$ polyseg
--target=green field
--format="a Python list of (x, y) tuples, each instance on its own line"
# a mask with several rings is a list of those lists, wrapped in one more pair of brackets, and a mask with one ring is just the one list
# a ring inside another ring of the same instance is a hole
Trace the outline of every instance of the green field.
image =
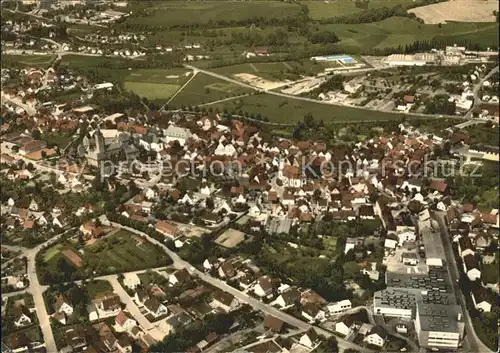
[(24, 66), (28, 67), (45, 68), (49, 67), (56, 57), (52, 55), (2, 55), (2, 65), (11, 62)]
[[(334, 17), (354, 14), (363, 11), (364, 9), (357, 6), (355, 1), (347, 1), (334, 1), (330, 2), (318, 1), (301, 1), (300, 3), (308, 6), (309, 10), (309, 16), (311, 19), (318, 20)], [(387, 7), (390, 8), (400, 4), (404, 5), (413, 3), (413, 0), (372, 0), (366, 5), (366, 9), (371, 9), (383, 7)]]
[(44, 255), (44, 261), (46, 262), (50, 261), (53, 257), (60, 253), (61, 248), (62, 250), (63, 245), (61, 244), (57, 244), (47, 249)]
[(393, 17), (379, 22), (359, 24), (330, 24), (320, 25), (321, 29), (335, 32), (341, 40), (336, 46), (345, 48), (348, 53), (349, 49), (355, 52), (369, 48), (377, 48), (381, 49), (385, 48), (401, 46), (412, 43), (416, 41), (429, 41), (433, 40), (442, 41), (446, 41), (451, 44), (455, 41), (468, 41), (494, 47), (498, 46), (498, 24), (494, 23), (449, 23), (441, 25), (422, 24), (418, 21), (403, 17)]
[(284, 18), (296, 15), (300, 12), (300, 6), (283, 2), (273, 1), (241, 2), (222, 2), (215, 1), (203, 2), (166, 1), (164, 2), (157, 1), (140, 11), (138, 16), (131, 16), (124, 23), (136, 24), (172, 26), (202, 24), (206, 24), (212, 21), (239, 21), (256, 17), (277, 18)]
[(234, 96), (240, 95), (253, 92), (253, 90), (239, 86), (235, 84), (228, 82), (200, 73), (199, 72), (186, 87), (175, 97), (171, 103), (171, 106), (178, 107), (182, 105), (197, 105), (219, 100)]
[(162, 100), (170, 98), (181, 86), (173, 84), (150, 83), (144, 82), (140, 82), (126, 81), (124, 85), (125, 89), (131, 91), (135, 93), (141, 97), (145, 97), (151, 100)]
[(107, 281), (105, 280), (95, 280), (87, 282), (86, 281), (85, 288), (90, 297), (91, 298), (93, 298), (104, 295), (104, 294), (113, 293), (113, 288), (111, 284)]
[(173, 68), (169, 69), (138, 69), (128, 70), (127, 75), (124, 79), (124, 88), (137, 94), (141, 97), (145, 97), (151, 100), (160, 100), (164, 101), (172, 96), (189, 78), (192, 72), (183, 68)]
[[(402, 114), (373, 111), (347, 107), (304, 101), (277, 96), (269, 94), (259, 94), (245, 97), (213, 105), (221, 110), (227, 109), (228, 112), (237, 112), (241, 111), (256, 115), (259, 114), (263, 117), (267, 117), (270, 122), (274, 122), (292, 125), (298, 121), (302, 121), (306, 114), (311, 113), (316, 120), (322, 120), (326, 123), (333, 121), (355, 121), (388, 120), (399, 119), (403, 117)], [(412, 116), (406, 114), (406, 117), (411, 118)]]

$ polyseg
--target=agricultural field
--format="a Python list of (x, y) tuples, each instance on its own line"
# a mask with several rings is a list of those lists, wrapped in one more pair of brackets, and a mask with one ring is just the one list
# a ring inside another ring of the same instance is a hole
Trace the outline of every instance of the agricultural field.
[(467, 41), (473, 43), (481, 43), (485, 46), (495, 47), (498, 46), (498, 23), (450, 23), (442, 25), (427, 25), (419, 23), (418, 21), (402, 17), (393, 17), (382, 21), (373, 23), (357, 24), (329, 24), (319, 26), (323, 30), (327, 30), (335, 32), (341, 41), (335, 45), (345, 48), (346, 52), (352, 51), (357, 52), (367, 48), (374, 48), (381, 49), (406, 45), (418, 41), (426, 41), (437, 40), (454, 42)]
[(55, 56), (51, 55), (2, 55), (2, 66), (7, 66), (3, 64), (11, 62), (21, 66), (30, 67), (43, 68), (47, 68), (51, 65), (55, 58)]
[(463, 1), (448, 1), (419, 7), (409, 10), (409, 12), (414, 13), (418, 17), (424, 20), (424, 23), (431, 24), (446, 23), (447, 21), (466, 22), (495, 22), (496, 20), (493, 11), (498, 11), (498, 0), (488, 1)]
[(198, 105), (223, 99), (234, 96), (236, 96), (253, 92), (253, 90), (228, 82), (220, 80), (204, 74), (198, 73), (190, 82), (171, 102), (171, 106), (175, 107), (179, 107), (183, 105)]
[[(310, 112), (316, 120), (322, 120), (326, 123), (334, 121), (362, 121), (402, 119), (402, 114), (372, 111), (354, 108), (312, 102), (286, 98), (268, 94), (257, 94), (217, 104), (212, 107), (218, 107), (221, 111), (225, 109), (229, 112), (247, 112), (252, 115), (266, 117), (272, 122), (292, 125), (301, 120)], [(411, 115), (406, 115), (407, 118), (411, 118)]]
[[(75, 246), (69, 242), (60, 243), (50, 247), (42, 253), (41, 262), (37, 262), (37, 270), (41, 276), (41, 283), (50, 283), (67, 280), (84, 278), (91, 274), (99, 276), (107, 274), (133, 271), (148, 268), (166, 266), (172, 261), (161, 249), (141, 238), (124, 230), (120, 230), (115, 233), (100, 239), (87, 246)], [(95, 290), (100, 291), (100, 287)]]
[(242, 21), (248, 19), (259, 17), (274, 18), (284, 18), (296, 15), (301, 11), (298, 5), (275, 1), (241, 2), (210, 2), (158, 1), (137, 12), (137, 15), (129, 17), (124, 23), (129, 24), (149, 25), (158, 26), (177, 26), (201, 24), (206, 24), (217, 21)]
[(363, 11), (363, 10), (384, 7), (390, 8), (399, 4), (404, 5), (412, 4), (414, 0), (372, 0), (363, 4), (353, 1), (347, 1), (301, 1), (300, 3), (308, 6), (309, 10), (309, 17), (314, 20), (318, 20), (341, 16), (354, 14)]

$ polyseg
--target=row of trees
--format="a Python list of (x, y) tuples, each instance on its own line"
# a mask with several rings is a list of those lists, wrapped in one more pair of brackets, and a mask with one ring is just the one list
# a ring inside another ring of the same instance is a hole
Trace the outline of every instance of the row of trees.
[(284, 30), (278, 29), (265, 35), (258, 32), (233, 32), (231, 35), (230, 43), (233, 44), (235, 43), (242, 44), (248, 47), (261, 46), (283, 46), (289, 44), (288, 35)]

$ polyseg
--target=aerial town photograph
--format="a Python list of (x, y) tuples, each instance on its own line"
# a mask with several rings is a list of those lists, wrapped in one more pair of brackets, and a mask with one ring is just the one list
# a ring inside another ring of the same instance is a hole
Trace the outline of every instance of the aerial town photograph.
[(371, 353), (394, 352), (498, 353), (500, 332), (499, 228), (500, 142), (499, 117), (499, 0), (0, 0), (1, 22), (0, 213), (1, 269), (1, 353)]

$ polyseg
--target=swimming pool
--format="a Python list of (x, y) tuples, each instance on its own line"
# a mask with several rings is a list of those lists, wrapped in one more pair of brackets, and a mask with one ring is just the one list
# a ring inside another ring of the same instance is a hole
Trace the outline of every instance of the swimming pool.
[(318, 56), (310, 58), (313, 60), (320, 61), (340, 61), (340, 62), (348, 64), (357, 63), (357, 60), (347, 55), (334, 55), (330, 56)]

